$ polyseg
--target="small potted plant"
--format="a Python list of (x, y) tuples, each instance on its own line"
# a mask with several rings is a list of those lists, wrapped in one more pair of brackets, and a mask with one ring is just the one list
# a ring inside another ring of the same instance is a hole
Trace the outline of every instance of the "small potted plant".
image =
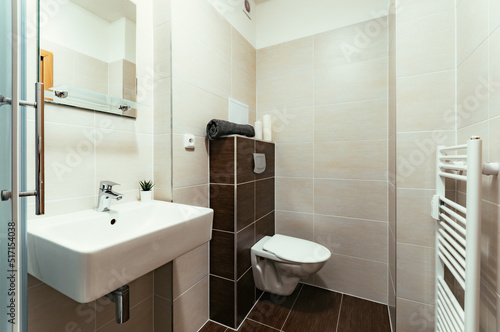
[(154, 184), (151, 180), (147, 181), (145, 180), (139, 182), (141, 189), (140, 193), (141, 201), (147, 202), (145, 201), (151, 201), (152, 197), (152, 191), (151, 191), (154, 185)]

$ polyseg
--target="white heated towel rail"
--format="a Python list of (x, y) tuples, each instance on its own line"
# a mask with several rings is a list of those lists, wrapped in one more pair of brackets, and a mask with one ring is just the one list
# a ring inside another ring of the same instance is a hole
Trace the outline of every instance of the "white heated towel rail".
[[(436, 193), (432, 202), (432, 217), (437, 220), (436, 235), (436, 332), (479, 332), (479, 302), (480, 266), (481, 208), (481, 175), (498, 175), (499, 165), (495, 163), (481, 163), (482, 140), (478, 137), (473, 137), (464, 145), (452, 146), (448, 147), (442, 146), (437, 147), (436, 170)], [(447, 179), (456, 180), (466, 183), (466, 197), (465, 206), (446, 197), (446, 187)], [(464, 291), (465, 296), (463, 308), (444, 279), (445, 266), (452, 274)]]

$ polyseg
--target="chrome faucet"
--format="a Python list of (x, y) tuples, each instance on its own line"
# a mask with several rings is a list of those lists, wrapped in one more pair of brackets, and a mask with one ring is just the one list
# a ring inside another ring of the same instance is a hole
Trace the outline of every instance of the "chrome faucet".
[(111, 199), (121, 200), (123, 197), (123, 195), (119, 193), (113, 191), (113, 186), (120, 184), (110, 181), (101, 181), (100, 183), (98, 203), (97, 212), (105, 212), (109, 210)]

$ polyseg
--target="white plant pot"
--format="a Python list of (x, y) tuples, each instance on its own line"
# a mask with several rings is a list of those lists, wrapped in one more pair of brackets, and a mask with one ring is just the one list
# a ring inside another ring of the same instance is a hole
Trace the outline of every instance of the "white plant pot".
[(146, 202), (148, 202), (152, 200), (152, 191), (140, 191), (140, 193), (141, 201)]

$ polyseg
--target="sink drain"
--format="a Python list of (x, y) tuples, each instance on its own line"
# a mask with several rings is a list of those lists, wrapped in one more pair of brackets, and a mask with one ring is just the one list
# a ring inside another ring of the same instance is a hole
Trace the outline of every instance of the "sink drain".
[(112, 226), (113, 225), (116, 223), (116, 219), (112, 219), (110, 222)]

